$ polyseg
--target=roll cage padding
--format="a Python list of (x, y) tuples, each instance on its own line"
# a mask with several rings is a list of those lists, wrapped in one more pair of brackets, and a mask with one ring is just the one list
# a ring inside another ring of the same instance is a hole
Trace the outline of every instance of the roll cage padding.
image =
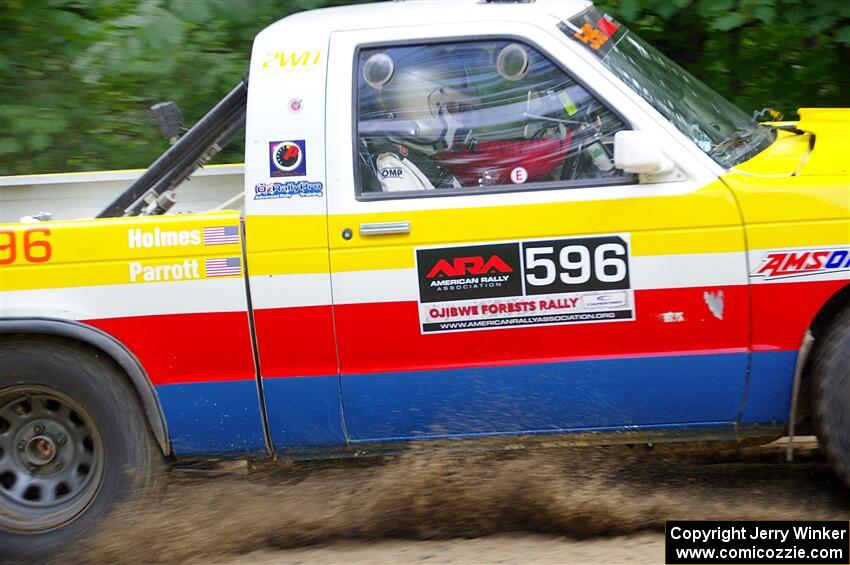
[(112, 336), (96, 328), (75, 321), (49, 318), (5, 318), (0, 321), (0, 335), (37, 335), (62, 337), (82, 343), (101, 351), (115, 362), (127, 375), (141, 402), (146, 418), (154, 436), (164, 455), (169, 455), (171, 451), (167, 427), (156, 392), (148, 377), (144, 368), (132, 352)]

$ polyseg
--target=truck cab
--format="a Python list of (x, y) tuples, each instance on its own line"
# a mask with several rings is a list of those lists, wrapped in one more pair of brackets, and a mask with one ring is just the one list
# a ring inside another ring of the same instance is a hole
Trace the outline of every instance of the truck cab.
[[(62, 451), (56, 439), (37, 432), (24, 404), (35, 394), (46, 407), (65, 398), (88, 414), (96, 451), (109, 452), (108, 424), (116, 416), (73, 381), (39, 380), (53, 351), (99, 359), (89, 370), (120, 380), (154, 451), (167, 458), (209, 456), (326, 457), (380, 449), (416, 440), (497, 437), (549, 437), (614, 442), (774, 439), (819, 409), (820, 432), (847, 417), (847, 409), (798, 398), (800, 387), (821, 374), (814, 390), (848, 386), (834, 359), (814, 364), (822, 340), (847, 357), (845, 322), (850, 301), (850, 167), (846, 159), (850, 109), (802, 109), (800, 121), (759, 124), (606, 15), (585, 1), (515, 3), (423, 0), (314, 10), (285, 18), (256, 35), (247, 91), (244, 204), (242, 210), (6, 225), (0, 229), (0, 290), (4, 355), (0, 384), (0, 432), (9, 480), (0, 484), (12, 511), (0, 510), (0, 540), (18, 540), (33, 514), (26, 488), (56, 486), (38, 446)], [(845, 478), (850, 468), (846, 429), (828, 448)], [(71, 429), (75, 427), (46, 408), (37, 417)], [(57, 530), (32, 526), (30, 535), (53, 536)], [(92, 496), (82, 481), (73, 496)], [(114, 472), (103, 459), (99, 473)]]

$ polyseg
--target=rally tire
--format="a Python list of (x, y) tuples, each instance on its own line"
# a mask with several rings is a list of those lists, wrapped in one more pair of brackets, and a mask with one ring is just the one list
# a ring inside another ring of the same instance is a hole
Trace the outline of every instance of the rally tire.
[[(0, 560), (34, 562), (64, 555), (77, 550), (108, 513), (121, 504), (139, 503), (148, 495), (161, 491), (164, 459), (149, 430), (137, 397), (121, 371), (112, 361), (94, 350), (58, 339), (28, 338), (11, 338), (0, 342), (0, 424), (5, 473), (0, 490)], [(51, 474), (58, 475), (51, 465), (61, 468), (58, 459), (64, 454), (67, 465), (76, 465), (79, 458), (87, 457), (83, 467), (85, 474), (74, 472), (70, 483), (80, 488), (76, 491), (69, 488), (72, 504), (50, 492), (40, 500), (31, 501), (14, 487), (14, 480), (51, 489)], [(60, 430), (56, 441), (31, 438), (35, 429), (44, 430), (41, 437), (47, 437), (51, 429)], [(43, 466), (39, 458), (34, 466), (32, 457), (46, 457), (52, 455), (58, 460)], [(79, 427), (87, 436), (81, 441), (75, 435)], [(19, 407), (19, 399), (26, 397), (24, 408)], [(70, 423), (61, 418), (70, 413)]]
[(838, 476), (850, 487), (850, 308), (846, 308), (837, 318), (822, 340), (812, 361), (812, 404), (814, 412), (814, 420), (821, 449), (827, 457)]

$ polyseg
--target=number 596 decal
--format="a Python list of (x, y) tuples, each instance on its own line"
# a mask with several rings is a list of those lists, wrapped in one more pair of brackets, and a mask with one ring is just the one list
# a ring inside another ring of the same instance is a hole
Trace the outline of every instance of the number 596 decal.
[(525, 269), (526, 294), (540, 294), (585, 291), (594, 291), (629, 288), (627, 243), (618, 237), (603, 237), (578, 239), (528, 242), (522, 244)]
[(544, 325), (634, 320), (634, 303), (629, 276), (629, 236), (619, 235), (489, 244), (443, 248), (417, 249), (416, 260), (419, 282), (419, 311), (422, 333)]

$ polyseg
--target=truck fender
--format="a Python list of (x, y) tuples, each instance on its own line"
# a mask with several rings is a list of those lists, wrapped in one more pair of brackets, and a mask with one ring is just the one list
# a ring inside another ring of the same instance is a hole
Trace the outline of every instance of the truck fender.
[(823, 305), (814, 317), (802, 339), (795, 367), (789, 416), (786, 451), (786, 461), (793, 462), (793, 445), (796, 427), (799, 423), (801, 411), (806, 414), (810, 413), (809, 399), (805, 395), (801, 396), (804, 382), (808, 381), (808, 363), (813, 354), (817, 354), (818, 341), (836, 320), (841, 312), (850, 307), (850, 284), (847, 284), (834, 293)]
[(112, 336), (96, 328), (74, 321), (61, 319), (34, 317), (36, 318), (5, 318), (0, 321), (0, 336), (14, 334), (56, 336), (83, 343), (97, 349), (110, 358), (124, 371), (138, 395), (153, 435), (164, 455), (169, 455), (171, 451), (167, 427), (156, 392), (149, 379), (144, 368), (132, 352)]

